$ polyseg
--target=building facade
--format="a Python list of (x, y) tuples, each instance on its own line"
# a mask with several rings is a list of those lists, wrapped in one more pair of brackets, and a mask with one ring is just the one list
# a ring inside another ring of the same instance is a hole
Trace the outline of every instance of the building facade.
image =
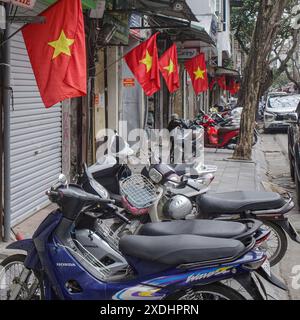
[[(104, 142), (106, 128), (121, 132), (148, 126), (159, 129), (167, 126), (173, 112), (184, 118), (191, 119), (201, 110), (208, 111), (211, 106), (217, 102), (221, 93), (218, 89), (195, 96), (191, 81), (183, 66), (185, 61), (201, 52), (205, 52), (209, 75), (214, 76), (217, 71), (231, 56), (230, 29), (230, 9), (228, 0), (151, 1), (82, 0), (86, 25), (88, 68), (88, 96), (64, 101), (50, 109), (45, 109), (39, 93), (21, 33), (17, 33), (9, 42), (10, 60), (10, 102), (2, 110), (4, 118), (9, 120), (9, 127), (4, 123), (5, 141), (10, 141), (3, 146), (2, 151), (7, 155), (2, 170), (2, 203), (4, 203), (5, 231), (6, 241), (9, 234), (9, 229), (47, 205), (48, 201), (45, 192), (62, 171), (70, 180), (79, 173), (83, 162), (91, 164), (96, 161), (98, 150)], [(130, 50), (146, 39), (157, 30), (161, 33), (157, 43), (161, 55), (174, 41), (178, 47), (181, 87), (175, 94), (169, 94), (162, 78), (162, 89), (152, 97), (147, 98), (122, 58)], [(38, 0), (33, 10), (17, 9), (16, 16), (36, 16), (56, 0)], [(12, 22), (10, 34), (17, 30), (22, 25)], [(2, 96), (8, 93), (2, 89)], [(125, 121), (128, 128), (122, 127)], [(2, 66), (1, 73), (5, 73)]]

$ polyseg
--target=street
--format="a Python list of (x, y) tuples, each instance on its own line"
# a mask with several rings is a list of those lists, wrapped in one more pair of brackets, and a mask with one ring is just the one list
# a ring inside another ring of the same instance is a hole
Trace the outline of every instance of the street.
[[(235, 161), (231, 159), (232, 151), (226, 150), (222, 150), (206, 149), (205, 156), (205, 163), (216, 165), (218, 169), (215, 175), (215, 179), (211, 185), (211, 192), (223, 192), (240, 190), (251, 191), (249, 190), (281, 192), (287, 190), (292, 196), (296, 200), (295, 186), (290, 176), (287, 143), (287, 133), (281, 132), (266, 133), (261, 133), (258, 145), (254, 150), (253, 161)], [(288, 247), (286, 255), (280, 263), (272, 269), (273, 271), (284, 280), (289, 290), (287, 294), (283, 291), (272, 288), (271, 290), (277, 299), (287, 299), (300, 300), (300, 291), (298, 287), (292, 284), (298, 279), (296, 277), (300, 269), (300, 251), (300, 245), (292, 240), (288, 237)], [(289, 214), (289, 218), (298, 231), (300, 230), (300, 216), (297, 204), (294, 209)]]
[[(290, 176), (289, 167), (287, 133), (271, 133), (269, 134), (262, 134), (262, 144), (261, 148), (264, 152), (267, 164), (268, 172), (268, 177), (272, 183), (276, 184), (283, 188), (288, 190), (292, 195), (295, 200), (296, 196), (295, 191), (295, 186)], [(300, 245), (292, 241), (288, 237), (288, 251), (276, 270), (285, 281), (289, 288), (289, 299), (300, 299), (300, 290), (294, 289), (292, 284), (294, 275), (293, 273), (293, 269), (300, 265)], [(299, 232), (300, 229), (300, 214), (297, 205), (290, 213), (289, 218)], [(296, 269), (300, 270), (300, 267)]]

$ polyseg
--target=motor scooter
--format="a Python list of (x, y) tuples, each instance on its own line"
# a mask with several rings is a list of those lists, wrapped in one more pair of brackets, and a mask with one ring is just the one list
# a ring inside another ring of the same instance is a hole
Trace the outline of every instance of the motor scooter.
[[(110, 268), (111, 259), (114, 255), (110, 246), (103, 240), (98, 250), (106, 253), (109, 247), (109, 253), (101, 261), (88, 251), (78, 240), (76, 234), (76, 220), (80, 214), (95, 206), (112, 211), (126, 222), (126, 218), (122, 217), (114, 206), (113, 201), (85, 192), (80, 186), (71, 184), (53, 186), (47, 193), (50, 200), (58, 205), (58, 209), (49, 214), (37, 229), (32, 238), (16, 242), (6, 248), (25, 251), (26, 255), (13, 255), (7, 258), (1, 263), (2, 269), (0, 273), (0, 296), (2, 300), (30, 300), (34, 299), (61, 300), (159, 300), (167, 299), (184, 300), (223, 300), (244, 299), (242, 293), (220, 282), (231, 279), (238, 281), (252, 299), (267, 299), (266, 290), (258, 277), (262, 277), (279, 288), (286, 290), (286, 286), (271, 273), (266, 254), (255, 246), (257, 241), (250, 234), (246, 242), (233, 239), (210, 238), (192, 235), (151, 236), (139, 235), (128, 235), (120, 238), (119, 249), (122, 256), (128, 262), (128, 266), (122, 270), (115, 271)], [(92, 230), (89, 238), (94, 239)]]
[[(242, 213), (238, 215), (234, 213), (219, 217), (203, 215), (198, 203), (201, 194), (204, 198), (208, 188), (192, 179), (183, 180), (169, 167), (162, 164), (151, 166), (148, 175), (132, 175), (127, 178), (120, 181), (120, 200), (118, 204), (123, 210), (124, 215), (131, 221), (130, 226), (118, 220), (108, 224), (104, 222), (96, 226), (102, 233), (104, 230), (111, 239), (113, 243), (117, 243), (121, 234), (136, 234), (146, 223), (150, 222), (173, 221), (190, 221), (190, 227), (184, 230), (192, 233), (197, 224), (201, 230), (206, 229), (204, 219), (212, 219), (216, 218), (223, 219), (229, 219), (237, 221), (246, 219), (258, 219), (266, 223), (267, 229), (278, 235), (278, 242), (274, 250), (272, 239), (270, 246), (269, 240), (264, 243), (265, 250), (268, 252), (268, 256), (272, 265), (274, 265), (282, 259), (287, 249), (286, 245), (287, 241), (284, 230), (286, 230), (295, 241), (298, 241), (297, 234), (292, 234), (290, 228), (284, 229), (284, 226), (280, 224), (282, 221), (277, 224), (278, 216), (287, 221), (286, 213), (293, 208), (293, 203), (291, 199), (287, 201), (275, 193), (266, 195), (274, 202), (269, 201), (267, 205), (274, 205), (273, 213), (278, 212), (276, 219), (270, 214), (265, 218), (265, 212), (255, 212), (244, 217)], [(100, 189), (102, 188), (85, 166), (86, 183), (90, 185), (90, 191), (94, 190), (93, 193), (106, 194)], [(259, 202), (261, 194), (259, 193), (256, 198), (258, 202), (256, 206), (258, 209), (261, 203)], [(255, 197), (252, 202), (252, 207), (255, 208)], [(281, 210), (276, 209), (279, 203)], [(246, 205), (248, 200), (245, 199), (244, 204)], [(227, 201), (231, 202), (229, 196)], [(204, 218), (199, 221), (200, 216)]]
[[(134, 152), (133, 150), (126, 141), (116, 134), (116, 135), (112, 137), (108, 147), (109, 151), (104, 155), (98, 158), (96, 163), (89, 167), (89, 171), (98, 182), (109, 191), (111, 197), (117, 201), (121, 201), (120, 192), (120, 181), (132, 175), (132, 167), (131, 162)], [(170, 175), (175, 173), (182, 178), (190, 177), (199, 183), (206, 185), (210, 184), (214, 178), (214, 174), (217, 170), (217, 166), (202, 164), (197, 161), (181, 164), (175, 164), (167, 167), (168, 173)], [(83, 170), (82, 174), (77, 177), (77, 182), (88, 192), (94, 192), (90, 187), (89, 182)], [(150, 165), (149, 158), (144, 160), (148, 165), (142, 165), (141, 170), (142, 174), (147, 176), (148, 169)], [(156, 159), (158, 163), (160, 159)]]
[[(239, 140), (240, 130), (240, 121), (233, 117), (229, 118), (220, 120), (220, 116), (216, 117), (217, 116), (213, 117), (205, 114), (201, 114), (195, 121), (195, 123), (202, 126), (205, 130), (204, 143), (206, 148), (213, 148), (220, 149), (224, 148), (231, 149), (235, 149), (237, 145)], [(255, 127), (253, 137), (253, 146), (257, 144), (259, 135), (257, 130)]]

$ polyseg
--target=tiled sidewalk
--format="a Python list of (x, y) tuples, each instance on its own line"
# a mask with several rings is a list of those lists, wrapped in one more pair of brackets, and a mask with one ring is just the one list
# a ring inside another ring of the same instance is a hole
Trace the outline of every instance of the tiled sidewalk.
[[(241, 190), (249, 191), (254, 190), (262, 190), (262, 186), (260, 182), (257, 163), (253, 161), (246, 162), (244, 161), (238, 161), (231, 159), (233, 152), (229, 150), (219, 150), (215, 153), (215, 149), (205, 149), (205, 164), (216, 165), (218, 169), (215, 175), (215, 178), (211, 185), (211, 191), (216, 192), (221, 192)], [(256, 155), (256, 151), (254, 155), (254, 159)]]

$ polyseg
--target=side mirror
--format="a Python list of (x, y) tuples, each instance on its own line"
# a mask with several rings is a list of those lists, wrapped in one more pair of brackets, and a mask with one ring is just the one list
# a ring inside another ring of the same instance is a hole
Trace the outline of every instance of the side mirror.
[(65, 186), (66, 184), (67, 186), (67, 179), (65, 175), (64, 174), (60, 174), (58, 178), (58, 183), (60, 183), (60, 184)]

